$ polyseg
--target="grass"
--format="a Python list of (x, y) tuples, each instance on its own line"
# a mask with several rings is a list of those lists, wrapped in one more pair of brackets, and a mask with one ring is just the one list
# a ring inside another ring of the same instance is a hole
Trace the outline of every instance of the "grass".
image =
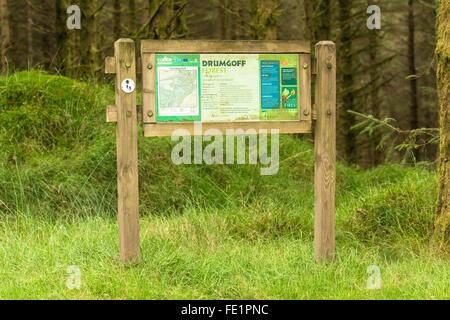
[[(139, 138), (141, 257), (140, 265), (125, 267), (118, 262), (114, 125), (104, 124), (104, 106), (112, 103), (113, 95), (110, 88), (31, 71), (0, 79), (0, 144), (0, 298), (11, 299), (450, 299), (450, 266), (448, 258), (427, 245), (433, 221), (433, 210), (437, 193), (435, 172), (419, 166), (414, 168), (391, 164), (368, 170), (348, 167), (339, 163), (337, 168), (336, 261), (331, 264), (315, 264), (313, 253), (313, 150), (309, 140), (286, 135), (280, 137), (280, 172), (274, 176), (260, 176), (259, 165), (173, 165), (170, 159), (170, 152), (175, 143), (168, 138)], [(367, 290), (367, 268), (372, 265), (379, 266), (382, 284), (379, 290)], [(68, 267), (74, 265), (81, 269), (81, 288), (71, 290), (67, 287)]]

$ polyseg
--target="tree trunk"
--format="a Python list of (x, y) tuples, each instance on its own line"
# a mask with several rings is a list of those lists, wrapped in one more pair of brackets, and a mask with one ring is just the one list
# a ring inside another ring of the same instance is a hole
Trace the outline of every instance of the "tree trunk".
[(319, 14), (318, 21), (318, 25), (316, 31), (316, 40), (319, 41), (326, 40), (330, 40), (330, 36), (331, 26), (330, 22), (331, 20), (331, 5), (330, 0), (321, 0), (318, 5), (318, 9)]
[(158, 13), (155, 17), (155, 28), (154, 28), (157, 39), (170, 39), (173, 32), (171, 22), (174, 15), (174, 0), (168, 0), (166, 1), (161, 1), (157, 4), (160, 8)]
[[(56, 37), (54, 37), (55, 26), (52, 21), (49, 21), (48, 17), (48, 13), (54, 12), (54, 1), (52, 2), (47, 2), (41, 7), (41, 11), (36, 16), (35, 20), (36, 28), (36, 33), (34, 44), (34, 50), (35, 52), (34, 57), (35, 61), (39, 61), (45, 70), (51, 70), (51, 64), (53, 59), (53, 55), (56, 50), (55, 46), (56, 42)], [(45, 30), (40, 30), (40, 25), (45, 26)]]
[(10, 39), (9, 18), (7, 0), (0, 0), (0, 21), (1, 25), (0, 44), (0, 58), (1, 56), (0, 67), (1, 67), (0, 72), (6, 73), (7, 69), (7, 65), (8, 49), (10, 45)]
[(279, 17), (281, 13), (279, 4), (279, 0), (253, 0), (249, 2), (250, 26), (249, 35), (251, 39), (256, 40), (273, 40), (277, 39), (277, 22)]
[[(314, 59), (315, 54), (314, 50), (316, 43), (322, 40), (330, 40), (331, 20), (331, 5), (330, 0), (320, 0), (319, 2), (316, 0), (303, 0), (304, 18), (305, 16), (304, 39), (309, 40), (311, 43), (312, 58)], [(312, 86), (315, 87), (315, 76), (312, 80)], [(312, 95), (312, 102), (315, 98), (315, 93), (313, 90)]]
[(32, 11), (29, 4), (25, 2), (26, 18), (26, 53), (25, 53), (27, 60), (27, 68), (31, 68), (33, 64), (33, 32), (32, 28), (33, 24), (32, 15)]
[(305, 26), (304, 33), (305, 39), (312, 41), (312, 47), (319, 41), (326, 40), (330, 40), (330, 36), (331, 26), (330, 22), (331, 20), (331, 5), (330, 0), (303, 0), (303, 3), (305, 15)]
[[(369, 105), (370, 107), (369, 111), (375, 118), (380, 119), (380, 110), (379, 106), (380, 102), (379, 94), (380, 88), (379, 84), (380, 74), (380, 67), (378, 66), (379, 54), (378, 55), (379, 47), (379, 36), (377, 30), (368, 30), (368, 46), (369, 62), (370, 72), (369, 70), (370, 85), (372, 88), (370, 92), (370, 101)], [(377, 151), (377, 146), (381, 140), (382, 137), (379, 131), (375, 131), (369, 138), (370, 139), (369, 144), (370, 144), (369, 151), (370, 158), (369, 160), (371, 165), (379, 165), (382, 159), (382, 154), (378, 149)], [(367, 6), (371, 5), (372, 0), (367, 0)]]
[(185, 37), (188, 31), (187, 23), (186, 19), (185, 8), (187, 4), (186, 0), (182, 1), (173, 1), (172, 6), (172, 14), (177, 18), (171, 20), (174, 25), (171, 32), (170, 37), (180, 38)]
[(129, 0), (128, 3), (128, 28), (129, 36), (133, 35), (136, 31), (136, 4), (135, 0)]
[(113, 29), (114, 39), (117, 40), (121, 37), (121, 5), (120, 0), (114, 0), (113, 7)]
[(354, 97), (353, 52), (352, 27), (353, 22), (351, 12), (353, 5), (353, 0), (339, 0), (340, 39), (340, 48), (339, 52), (340, 58), (340, 73), (342, 77), (341, 82), (341, 107), (339, 113), (342, 120), (341, 123), (341, 128), (343, 137), (345, 158), (349, 163), (356, 163), (357, 159), (356, 148), (356, 131), (349, 129), (356, 124), (355, 116), (347, 111), (350, 110), (355, 110), (354, 105)]
[(55, 29), (56, 47), (56, 51), (55, 56), (52, 63), (56, 65), (56, 68), (64, 73), (67, 69), (66, 67), (70, 68), (68, 59), (67, 58), (69, 54), (66, 46), (67, 44), (67, 34), (65, 14), (64, 1), (62, 0), (57, 0), (55, 3)]
[(439, 0), (440, 5), (438, 18), (437, 37), (436, 56), (438, 65), (437, 72), (437, 81), (440, 106), (440, 138), (439, 185), (439, 194), (437, 202), (433, 241), (440, 249), (449, 254), (450, 250), (450, 112), (449, 108), (450, 100), (450, 36), (449, 32), (450, 24), (450, 0)]
[(313, 34), (314, 34), (313, 27), (313, 12), (314, 14), (313, 5), (313, 1), (311, 0), (303, 0), (304, 18), (305, 23), (304, 30), (304, 36), (305, 40), (309, 40), (314, 43), (312, 43), (312, 48), (315, 44), (315, 41)]
[(84, 49), (80, 51), (81, 57), (82, 73), (94, 76), (100, 69), (99, 47), (98, 34), (99, 36), (98, 27), (98, 21), (97, 17), (99, 14), (99, 0), (85, 0), (81, 7), (83, 15), (82, 26), (82, 43)]
[[(92, 14), (92, 27), (90, 30), (92, 34), (91, 36), (92, 38), (90, 44), (90, 70), (92, 75), (96, 75), (101, 69), (101, 60), (100, 56), (101, 54), (100, 50), (99, 35), (99, 26), (97, 17), (98, 13), (97, 12), (99, 4), (97, 0), (92, 0), (93, 4), (93, 9), (96, 14)], [(120, 36), (120, 27), (119, 29), (119, 38)], [(119, 27), (120, 25), (120, 17), (119, 19)]]
[(229, 1), (231, 0), (224, 0), (221, 2), (221, 6), (219, 6), (219, 13), (221, 24), (221, 39), (224, 40), (230, 39), (231, 31), (230, 19), (230, 15), (228, 11), (222, 8), (224, 8), (229, 9)]
[[(419, 124), (418, 123), (418, 111), (419, 107), (418, 104), (417, 81), (416, 77), (415, 56), (415, 30), (414, 13), (414, 9), (413, 0), (409, 0), (408, 5), (408, 57), (409, 73), (411, 77), (410, 82), (410, 129), (417, 129)], [(414, 152), (415, 159), (418, 160), (419, 152), (420, 151), (416, 150)]]

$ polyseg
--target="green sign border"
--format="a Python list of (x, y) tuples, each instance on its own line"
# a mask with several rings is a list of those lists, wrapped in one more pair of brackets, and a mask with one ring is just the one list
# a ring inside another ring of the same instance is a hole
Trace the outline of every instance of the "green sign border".
[[(162, 122), (172, 122), (195, 121), (201, 121), (201, 93), (200, 54), (156, 54), (155, 58), (156, 64), (155, 76), (156, 82), (156, 107), (157, 121)], [(197, 73), (198, 75), (198, 105), (199, 111), (197, 116), (160, 116), (159, 112), (159, 108), (158, 75), (158, 67), (198, 67)], [(158, 63), (159, 59), (164, 57), (169, 57), (173, 62), (167, 63)], [(188, 59), (188, 62), (180, 61), (174, 61), (176, 59), (180, 60)]]
[[(157, 122), (173, 122), (196, 121), (202, 121), (201, 96), (201, 54), (155, 54), (156, 66), (155, 70), (156, 88), (156, 116)], [(198, 95), (199, 115), (195, 116), (160, 116), (159, 112), (158, 71), (158, 67), (198, 67)], [(247, 54), (249, 55), (258, 55), (258, 68), (259, 86), (261, 89), (261, 60), (280, 60), (280, 93), (282, 93), (282, 89), (286, 87), (297, 89), (296, 96), (297, 108), (285, 109), (282, 108), (282, 94), (280, 94), (280, 109), (261, 109), (261, 94), (259, 94), (259, 112), (260, 114), (259, 121), (285, 121), (300, 120), (300, 94), (304, 94), (299, 91), (300, 85), (299, 54)], [(282, 68), (295, 68), (297, 71), (297, 85), (293, 86), (282, 85)], [(169, 63), (159, 63), (158, 60), (164, 57), (167, 57), (173, 60)], [(286, 60), (286, 64), (282, 65), (282, 60)], [(183, 59), (188, 59), (187, 63)]]

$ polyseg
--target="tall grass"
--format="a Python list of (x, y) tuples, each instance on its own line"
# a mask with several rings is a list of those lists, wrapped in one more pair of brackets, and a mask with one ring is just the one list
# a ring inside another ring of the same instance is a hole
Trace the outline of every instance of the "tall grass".
[[(308, 139), (284, 135), (280, 137), (280, 170), (276, 176), (260, 176), (260, 165), (174, 165), (169, 157), (175, 143), (168, 138), (139, 138), (139, 165), (142, 263), (132, 268), (121, 267), (117, 260), (115, 126), (104, 122), (104, 106), (113, 103), (112, 88), (32, 71), (15, 74), (0, 80), (0, 298), (287, 298), (449, 298), (449, 260), (428, 248), (428, 239), (433, 221), (433, 209), (437, 193), (435, 172), (419, 167), (414, 168), (391, 164), (368, 170), (353, 168), (338, 163), (336, 211), (337, 251), (336, 262), (330, 265), (316, 265), (313, 255), (313, 147)], [(70, 291), (65, 285), (68, 265), (78, 265), (82, 272), (82, 289)], [(367, 290), (365, 282), (370, 264), (381, 268), (383, 285), (381, 290)]]

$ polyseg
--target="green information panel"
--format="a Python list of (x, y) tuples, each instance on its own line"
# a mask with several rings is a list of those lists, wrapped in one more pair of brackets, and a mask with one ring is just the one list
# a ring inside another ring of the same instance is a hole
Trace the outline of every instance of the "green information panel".
[(156, 85), (157, 121), (162, 122), (171, 121), (175, 122), (186, 121), (221, 122), (275, 120), (299, 120), (299, 56), (294, 54), (156, 54)]

